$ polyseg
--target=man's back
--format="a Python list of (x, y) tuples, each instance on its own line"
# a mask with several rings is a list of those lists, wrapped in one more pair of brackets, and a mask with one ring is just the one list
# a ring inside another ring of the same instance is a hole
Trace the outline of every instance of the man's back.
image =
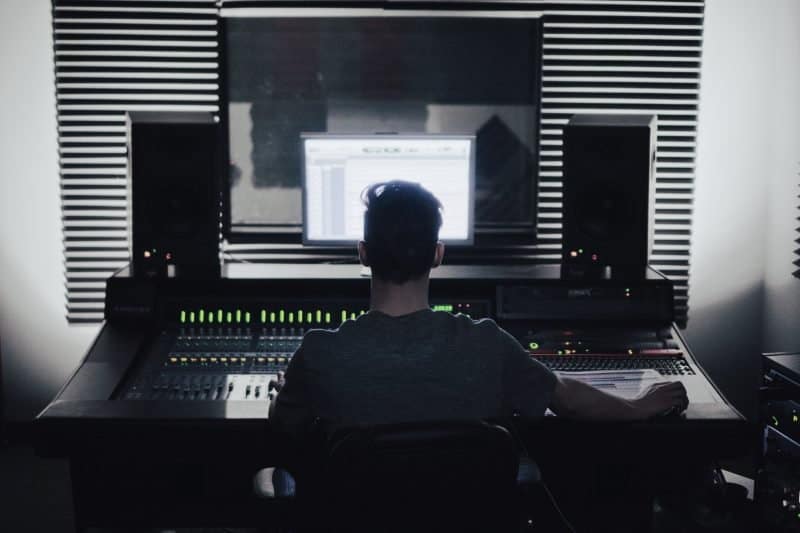
[(514, 411), (531, 416), (541, 416), (550, 401), (555, 383), (555, 376), (528, 356), (519, 343), (490, 320), (475, 321), (465, 316), (424, 309), (397, 318), (374, 310), (332, 331), (315, 330), (307, 334), (286, 375), (286, 384), (277, 400), (274, 416), (278, 421), (298, 430), (313, 417), (348, 425), (455, 419), (483, 419), (510, 415)]

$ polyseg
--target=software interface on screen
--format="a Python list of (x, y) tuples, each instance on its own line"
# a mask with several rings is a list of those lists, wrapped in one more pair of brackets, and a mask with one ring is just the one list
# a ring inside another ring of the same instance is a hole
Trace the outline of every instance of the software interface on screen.
[(453, 244), (471, 244), (473, 234), (474, 138), (402, 138), (382, 136), (340, 138), (308, 137), (303, 139), (303, 149), (305, 173), (304, 184), (304, 241), (310, 244), (353, 244), (363, 238), (363, 212), (362, 192), (371, 184), (393, 180), (401, 180), (418, 183), (435, 195), (443, 205), (443, 223), (440, 233), (440, 241)]

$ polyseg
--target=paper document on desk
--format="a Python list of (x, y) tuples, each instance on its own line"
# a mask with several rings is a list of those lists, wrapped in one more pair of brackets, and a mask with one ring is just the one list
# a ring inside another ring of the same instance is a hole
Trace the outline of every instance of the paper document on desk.
[(568, 377), (583, 382), (610, 394), (627, 399), (633, 399), (640, 395), (642, 391), (655, 383), (667, 381), (662, 375), (653, 369), (637, 369), (633, 370), (590, 371), (572, 372), (556, 372), (559, 376)]

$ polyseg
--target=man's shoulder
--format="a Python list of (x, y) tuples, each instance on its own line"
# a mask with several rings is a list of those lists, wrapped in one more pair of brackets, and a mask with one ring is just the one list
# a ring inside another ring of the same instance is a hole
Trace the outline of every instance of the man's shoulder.
[(474, 318), (462, 313), (454, 314), (443, 312), (438, 312), (434, 314), (436, 322), (436, 330), (448, 329), (460, 338), (473, 342), (484, 343), (502, 343), (507, 340), (508, 334), (491, 318)]
[(358, 327), (356, 326), (357, 320), (347, 320), (338, 327), (330, 329), (309, 329), (304, 334), (301, 346), (304, 352), (318, 352), (329, 348), (338, 342), (342, 342), (354, 334), (358, 335)]
[(306, 349), (314, 347), (327, 345), (338, 333), (339, 329), (332, 330), (324, 329), (311, 329), (306, 331), (302, 340), (302, 347)]
[(492, 318), (483, 318), (475, 319), (460, 312), (459, 314), (451, 315), (457, 323), (459, 327), (472, 330), (481, 334), (499, 334), (502, 330)]
[(504, 351), (513, 351), (518, 350), (521, 346), (514, 336), (500, 326), (491, 318), (484, 318), (474, 319), (464, 314), (451, 315), (451, 319), (455, 326), (457, 334), (470, 342), (484, 347), (490, 346), (496, 349), (499, 348)]
[[(475, 319), (463, 313), (454, 314), (442, 311), (436, 311), (428, 315), (415, 317), (428, 323), (432, 328), (441, 333), (449, 331), (456, 335), (489, 340), (504, 340), (508, 335), (492, 318), (483, 318)], [(353, 339), (362, 339), (366, 336), (380, 336), (386, 333), (383, 329), (387, 325), (374, 321), (370, 321), (367, 317), (363, 316), (353, 320), (347, 320), (336, 329), (313, 329), (306, 332), (302, 344), (304, 351), (317, 351), (326, 349), (339, 343), (347, 343)]]

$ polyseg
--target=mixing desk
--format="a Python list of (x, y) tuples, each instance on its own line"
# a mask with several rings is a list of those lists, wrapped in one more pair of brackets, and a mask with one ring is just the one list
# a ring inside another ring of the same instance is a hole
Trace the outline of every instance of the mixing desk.
[[(123, 270), (107, 283), (106, 322), (78, 369), (37, 419), (37, 448), (40, 454), (70, 458), (76, 514), (84, 524), (99, 526), (123, 523), (133, 525), (180, 524), (190, 515), (193, 525), (236, 525), (248, 513), (250, 523), (265, 523), (263, 503), (251, 501), (251, 473), (265, 466), (291, 460), (298, 451), (267, 419), (279, 374), (286, 369), (308, 329), (334, 329), (368, 311), (369, 280), (353, 265), (230, 265), (223, 279), (198, 281), (189, 279), (136, 279)], [(666, 456), (678, 449), (709, 457), (742, 452), (744, 420), (708, 379), (673, 322), (673, 285), (660, 273), (647, 269), (639, 279), (601, 279), (584, 281), (561, 278), (558, 267), (444, 266), (432, 271), (431, 302), (434, 310), (492, 319), (516, 338), (530, 354), (555, 371), (631, 393), (637, 383), (666, 379), (683, 381), (691, 403), (683, 415), (603, 430), (556, 417), (520, 422), (519, 435), (533, 455), (610, 457), (625, 449), (625, 458)]]
[[(267, 404), (275, 394), (279, 372), (285, 371), (306, 330), (317, 328), (332, 329), (345, 321), (356, 319), (368, 310), (367, 280), (356, 276), (342, 277), (336, 273), (347, 266), (324, 265), (333, 279), (300, 280), (273, 265), (272, 270), (282, 276), (274, 282), (230, 279), (220, 281), (221, 290), (210, 290), (208, 296), (198, 295), (193, 283), (163, 279), (161, 289), (148, 291), (140, 281), (122, 276), (109, 281), (108, 328), (118, 323), (147, 320), (127, 369), (108, 400), (169, 402), (180, 401)], [(488, 270), (498, 277), (475, 275), (475, 269), (450, 267), (452, 275), (433, 281), (432, 309), (495, 320), (520, 341), (529, 353), (551, 369), (563, 373), (594, 371), (653, 370), (666, 379), (683, 381), (694, 404), (725, 404), (723, 399), (699, 367), (672, 322), (672, 285), (652, 270), (640, 281), (597, 280), (590, 282), (563, 280), (544, 267), (526, 271), (503, 269)], [(143, 295), (150, 295), (146, 302), (141, 301)]]
[(163, 400), (268, 401), (274, 394), (277, 388), (278, 373), (285, 370), (293, 354), (300, 344), (305, 330), (301, 328), (259, 328), (254, 331), (246, 327), (191, 327), (179, 329), (176, 336), (164, 331), (156, 343), (157, 347), (167, 347), (162, 357), (154, 357), (123, 390), (122, 400)]
[[(552, 370), (563, 374), (582, 373), (583, 377), (589, 376), (588, 372), (597, 372), (613, 378), (614, 374), (632, 371), (654, 371), (660, 380), (681, 381), (686, 388), (690, 401), (695, 403), (722, 402), (722, 398), (705, 376), (696, 362), (689, 354), (678, 333), (670, 328), (643, 328), (624, 328), (541, 329), (529, 332), (524, 339), (532, 355)], [(613, 387), (609, 387), (609, 392), (614, 393)], [(626, 376), (637, 375), (630, 372)]]
[[(277, 389), (278, 373), (285, 371), (306, 330), (301, 327), (182, 326), (175, 333), (163, 331), (155, 343), (155, 352), (164, 354), (149, 358), (134, 378), (125, 384), (119, 397), (126, 400), (202, 400), (225, 401), (270, 401)], [(654, 370), (666, 379), (683, 381), (694, 402), (721, 399), (707, 383), (696, 363), (686, 355), (679, 340), (669, 327), (655, 329), (627, 328), (537, 329), (526, 332), (521, 338), (530, 354), (551, 369), (562, 373), (596, 371)], [(356, 318), (356, 313), (342, 314), (344, 320)], [(455, 309), (452, 305), (438, 304), (439, 308)], [(471, 303), (470, 307), (482, 308), (481, 303)], [(467, 304), (460, 304), (465, 311)]]
[[(148, 357), (144, 358), (130, 380), (126, 380), (116, 398), (124, 400), (157, 400), (270, 401), (277, 389), (278, 373), (285, 371), (292, 356), (299, 346), (306, 331), (312, 328), (333, 328), (347, 320), (354, 320), (366, 312), (367, 302), (318, 299), (304, 307), (299, 301), (262, 301), (257, 305), (238, 304), (223, 306), (169, 306), (167, 326), (154, 340)], [(477, 318), (489, 316), (489, 302), (476, 300), (435, 301), (432, 308), (437, 311), (461, 313)]]

